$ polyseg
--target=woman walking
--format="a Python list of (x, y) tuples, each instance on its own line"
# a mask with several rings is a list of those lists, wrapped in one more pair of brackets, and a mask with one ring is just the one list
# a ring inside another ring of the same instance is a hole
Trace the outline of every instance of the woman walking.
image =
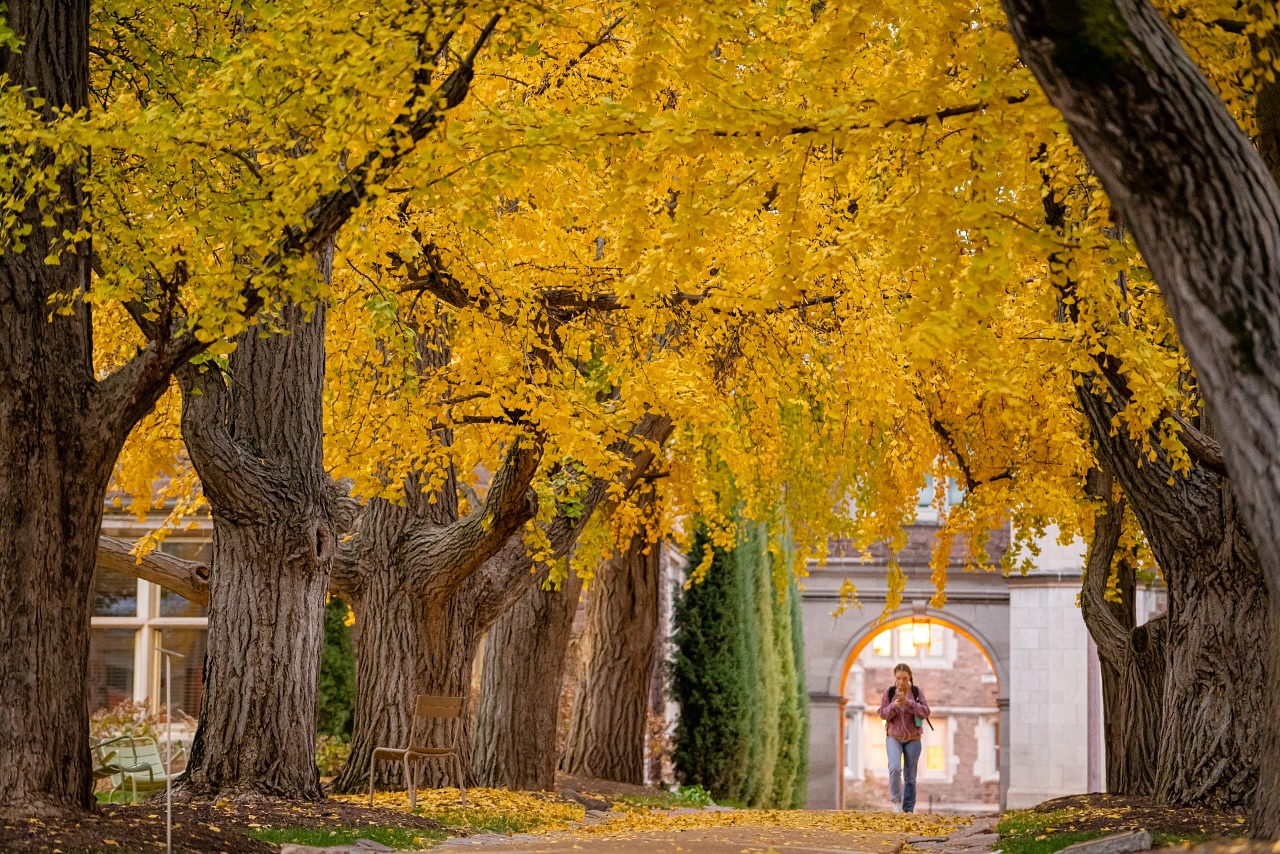
[(923, 722), (929, 718), (930, 710), (922, 691), (914, 685), (911, 668), (902, 662), (894, 667), (895, 684), (884, 692), (878, 715), (886, 721), (886, 745), (890, 778), (890, 794), (896, 810), (900, 808), (904, 813), (913, 813), (915, 808), (917, 766), (921, 751)]

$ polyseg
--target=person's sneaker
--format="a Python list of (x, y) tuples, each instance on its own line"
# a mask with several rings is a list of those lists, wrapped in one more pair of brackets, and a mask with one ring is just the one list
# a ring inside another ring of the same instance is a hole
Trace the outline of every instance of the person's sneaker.
[(891, 800), (891, 811), (894, 813), (902, 813), (903, 811), (901, 802), (897, 800)]

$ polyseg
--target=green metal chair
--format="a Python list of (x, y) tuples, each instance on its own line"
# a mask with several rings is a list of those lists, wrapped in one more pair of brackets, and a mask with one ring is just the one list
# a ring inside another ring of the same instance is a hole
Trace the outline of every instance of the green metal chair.
[[(151, 737), (125, 734), (99, 743), (93, 746), (95, 758), (94, 776), (98, 779), (109, 779), (108, 803), (113, 799), (115, 792), (129, 786), (131, 793), (131, 801), (136, 801), (139, 790), (145, 793), (164, 788), (169, 778), (156, 740)], [(178, 741), (175, 757), (186, 754), (182, 744)]]

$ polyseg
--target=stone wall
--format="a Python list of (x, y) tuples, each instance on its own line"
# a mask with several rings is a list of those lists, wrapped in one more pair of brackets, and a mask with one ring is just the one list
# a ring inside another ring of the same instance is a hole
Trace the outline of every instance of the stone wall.
[(1028, 807), (1053, 797), (1088, 791), (1088, 634), (1075, 601), (1079, 591), (1078, 577), (1010, 579), (1010, 735), (1011, 767), (1008, 795), (1008, 808)]

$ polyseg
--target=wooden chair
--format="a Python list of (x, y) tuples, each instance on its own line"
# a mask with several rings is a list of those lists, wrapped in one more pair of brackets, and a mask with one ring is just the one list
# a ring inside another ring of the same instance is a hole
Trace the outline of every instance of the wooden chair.
[(416, 697), (407, 747), (400, 748), (379, 746), (374, 749), (369, 775), (370, 806), (373, 807), (374, 787), (374, 771), (378, 760), (403, 762), (405, 779), (409, 794), (409, 808), (411, 812), (416, 806), (417, 786), (412, 763), (418, 760), (452, 757), (461, 796), (461, 805), (465, 808), (465, 778), (459, 752), (456, 744), (445, 746), (424, 746), (426, 722), (436, 719), (460, 719), (463, 711), (463, 698), (420, 695)]

